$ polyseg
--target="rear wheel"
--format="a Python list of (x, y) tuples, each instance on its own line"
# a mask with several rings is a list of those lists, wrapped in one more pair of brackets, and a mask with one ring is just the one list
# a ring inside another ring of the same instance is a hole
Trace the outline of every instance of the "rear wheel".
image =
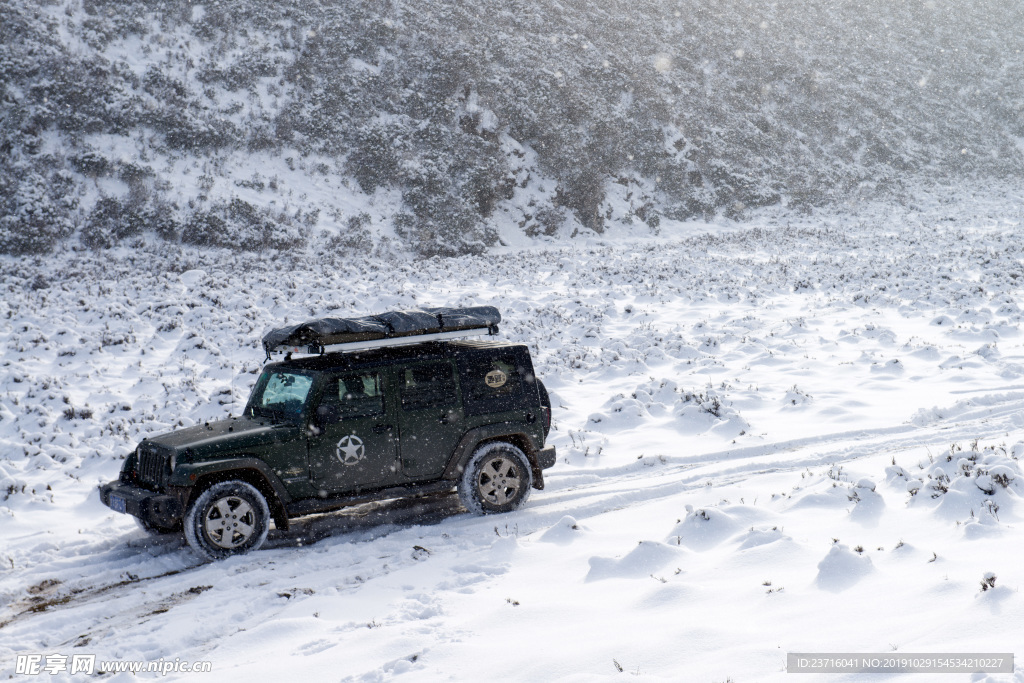
[(196, 553), (209, 560), (217, 560), (259, 549), (268, 535), (270, 518), (269, 508), (263, 495), (252, 485), (242, 481), (232, 480), (212, 485), (192, 502), (185, 515), (184, 526), (186, 540)]
[(529, 496), (532, 485), (532, 472), (527, 457), (518, 447), (505, 442), (492, 442), (479, 447), (472, 455), (463, 472), (458, 487), (459, 498), (467, 509), (476, 514), (486, 514), (508, 512), (519, 508)]

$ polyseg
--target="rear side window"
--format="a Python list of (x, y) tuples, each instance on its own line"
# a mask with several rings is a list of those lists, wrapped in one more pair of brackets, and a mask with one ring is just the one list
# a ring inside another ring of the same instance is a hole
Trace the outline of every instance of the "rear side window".
[(529, 369), (517, 364), (515, 357), (510, 353), (496, 356), (467, 358), (463, 361), (462, 368), (463, 385), (466, 396), (467, 413), (472, 414), (510, 410), (521, 406), (524, 387), (524, 375), (528, 374)]
[(457, 403), (456, 385), (453, 366), (448, 361), (416, 365), (406, 368), (401, 376), (401, 402), (403, 410), (414, 410), (442, 406), (451, 406)]

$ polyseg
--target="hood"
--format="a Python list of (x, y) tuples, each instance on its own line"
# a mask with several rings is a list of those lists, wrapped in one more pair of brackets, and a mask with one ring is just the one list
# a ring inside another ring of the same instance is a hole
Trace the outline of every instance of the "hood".
[(238, 417), (210, 422), (161, 434), (147, 440), (153, 443), (180, 452), (190, 448), (198, 457), (205, 457), (225, 451), (235, 451), (253, 448), (273, 443), (278, 440), (275, 435), (282, 425), (263, 419), (244, 417)]

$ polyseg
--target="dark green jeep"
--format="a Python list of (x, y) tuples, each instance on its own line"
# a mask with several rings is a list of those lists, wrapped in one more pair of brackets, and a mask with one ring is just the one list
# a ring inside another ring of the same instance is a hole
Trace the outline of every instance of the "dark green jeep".
[[(397, 312), (354, 319), (325, 319), (271, 332), (263, 340), (268, 353), (290, 350), (284, 361), (266, 364), (241, 416), (174, 431), (142, 441), (125, 462), (118, 480), (100, 487), (101, 501), (114, 510), (133, 515), (144, 529), (153, 533), (183, 532), (195, 552), (211, 560), (254, 550), (265, 542), (271, 518), (278, 529), (287, 529), (291, 518), (381, 499), (437, 493), (456, 489), (465, 508), (478, 514), (512, 511), (526, 501), (531, 488), (543, 489), (543, 470), (555, 464), (555, 448), (545, 445), (551, 418), (550, 402), (543, 384), (535, 377), (529, 351), (524, 345), (461, 338), (496, 333), (500, 315), (492, 307)], [(292, 359), (295, 351), (311, 355)]]

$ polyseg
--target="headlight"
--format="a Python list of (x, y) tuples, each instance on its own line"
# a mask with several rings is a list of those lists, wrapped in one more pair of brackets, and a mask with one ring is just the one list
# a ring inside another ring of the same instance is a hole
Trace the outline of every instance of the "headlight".
[(136, 475), (137, 466), (139, 458), (138, 455), (138, 448), (137, 448), (125, 457), (125, 461), (122, 465), (119, 479), (123, 482), (128, 483), (132, 482)]
[(173, 453), (169, 458), (169, 462), (170, 472), (173, 473), (176, 466), (177, 453)]

